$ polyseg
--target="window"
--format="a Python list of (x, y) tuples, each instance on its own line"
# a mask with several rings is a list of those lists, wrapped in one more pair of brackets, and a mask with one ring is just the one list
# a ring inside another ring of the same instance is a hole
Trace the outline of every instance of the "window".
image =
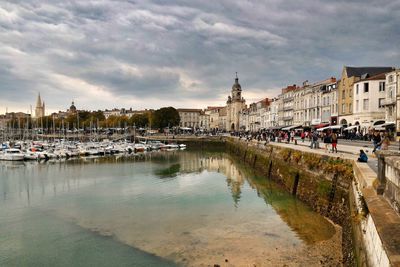
[(342, 104), (342, 113), (345, 113), (345, 104)]
[(352, 95), (352, 88), (350, 88), (349, 95), (349, 97), (352, 97), (353, 93)]
[(359, 93), (359, 84), (357, 84), (356, 87), (356, 95), (360, 94)]
[(359, 100), (356, 100), (356, 112), (360, 111), (359, 110)]
[(384, 98), (379, 98), (379, 102), (378, 106), (379, 108), (383, 108), (384, 106)]
[(369, 109), (369, 99), (364, 99), (363, 102), (363, 109), (364, 111), (368, 111)]
[(345, 90), (342, 90), (342, 99), (345, 99)]
[(393, 77), (391, 74), (388, 79), (389, 83), (392, 83), (393, 81)]
[(364, 93), (365, 93), (369, 92), (369, 83), (364, 83)]
[(385, 82), (380, 82), (379, 85), (379, 92), (384, 92), (385, 90)]
[(349, 106), (349, 112), (352, 112), (352, 103), (350, 103)]

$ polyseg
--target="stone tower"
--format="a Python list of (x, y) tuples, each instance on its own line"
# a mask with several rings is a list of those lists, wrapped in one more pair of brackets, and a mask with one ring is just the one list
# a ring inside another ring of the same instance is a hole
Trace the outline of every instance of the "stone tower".
[(45, 115), (45, 105), (44, 100), (42, 103), (41, 97), (39, 92), (37, 99), (35, 111), (35, 117), (37, 118), (44, 117)]
[(227, 105), (227, 122), (226, 126), (228, 131), (238, 131), (239, 129), (239, 113), (246, 108), (245, 100), (244, 99), (241, 94), (242, 93), (242, 89), (240, 84), (239, 83), (239, 79), (236, 72), (236, 76), (234, 84), (233, 84), (231, 92), (231, 96), (228, 96)]

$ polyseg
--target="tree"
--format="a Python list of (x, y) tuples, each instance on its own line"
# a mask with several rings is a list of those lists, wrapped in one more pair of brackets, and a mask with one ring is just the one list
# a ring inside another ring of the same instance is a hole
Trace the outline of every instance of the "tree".
[(133, 126), (134, 124), (137, 127), (146, 127), (144, 126), (149, 125), (149, 114), (145, 113), (143, 114), (135, 114), (129, 118), (128, 123)]
[(171, 107), (164, 107), (162, 108), (157, 110), (153, 113), (152, 114), (152, 127), (160, 129), (162, 129), (166, 127), (170, 127), (179, 126), (180, 121), (180, 117), (178, 112), (175, 108)]

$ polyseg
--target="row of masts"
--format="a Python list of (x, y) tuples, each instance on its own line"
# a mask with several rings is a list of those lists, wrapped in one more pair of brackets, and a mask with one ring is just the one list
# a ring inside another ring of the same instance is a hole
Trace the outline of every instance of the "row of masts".
[[(2, 143), (9, 141), (43, 140), (51, 140), (55, 141), (55, 139), (73, 140), (77, 140), (81, 141), (89, 139), (93, 141), (98, 141), (102, 138), (106, 138), (108, 135), (103, 129), (99, 127), (99, 120), (97, 120), (95, 124), (92, 120), (87, 126), (83, 123), (79, 123), (79, 118), (77, 115), (77, 122), (71, 124), (62, 120), (60, 125), (56, 127), (55, 119), (53, 116), (51, 124), (47, 120), (43, 122), (43, 118), (33, 119), (29, 117), (25, 119), (21, 118), (7, 122), (4, 128), (0, 128), (0, 139)], [(135, 137), (136, 127), (135, 125), (130, 126), (125, 122), (123, 126), (119, 125), (111, 125), (107, 128), (108, 130), (112, 129), (113, 138), (118, 139), (131, 137)]]

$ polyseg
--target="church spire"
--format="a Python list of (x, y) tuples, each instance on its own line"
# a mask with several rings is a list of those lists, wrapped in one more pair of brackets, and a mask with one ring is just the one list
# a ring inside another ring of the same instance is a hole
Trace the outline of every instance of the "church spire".
[(36, 107), (41, 107), (42, 105), (41, 96), (40, 95), (40, 91), (38, 94), (37, 100)]

